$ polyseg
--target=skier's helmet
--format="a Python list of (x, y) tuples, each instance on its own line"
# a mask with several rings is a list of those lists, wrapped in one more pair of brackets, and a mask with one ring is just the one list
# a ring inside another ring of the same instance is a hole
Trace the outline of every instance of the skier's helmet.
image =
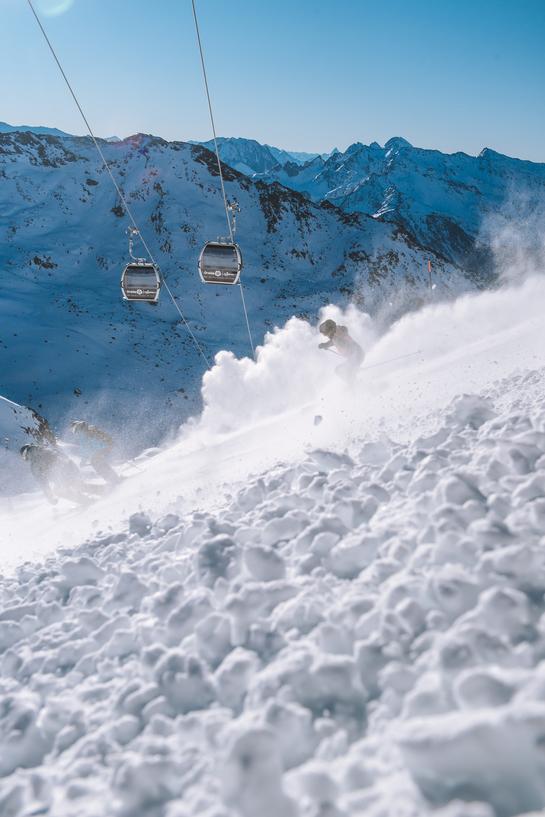
[(320, 324), (319, 329), (320, 333), (330, 337), (334, 334), (337, 327), (336, 323), (333, 319), (328, 319)]

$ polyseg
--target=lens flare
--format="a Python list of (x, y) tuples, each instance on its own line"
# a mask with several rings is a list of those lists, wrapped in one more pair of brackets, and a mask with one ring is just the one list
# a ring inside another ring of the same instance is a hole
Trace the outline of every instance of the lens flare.
[(63, 14), (71, 8), (75, 0), (35, 0), (35, 5), (38, 12), (48, 17), (59, 16)]

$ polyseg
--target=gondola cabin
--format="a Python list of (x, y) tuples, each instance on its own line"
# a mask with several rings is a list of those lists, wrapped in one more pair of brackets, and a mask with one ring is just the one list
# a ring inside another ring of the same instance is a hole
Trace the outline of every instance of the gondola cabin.
[(200, 277), (204, 284), (213, 284), (233, 285), (238, 283), (243, 264), (240, 249), (236, 243), (223, 243), (219, 241), (207, 243), (202, 250), (199, 259), (198, 265)]
[(159, 299), (161, 281), (159, 273), (157, 269), (153, 263), (144, 261), (128, 263), (123, 272), (121, 280), (121, 288), (124, 299), (130, 301), (142, 301), (156, 304)]

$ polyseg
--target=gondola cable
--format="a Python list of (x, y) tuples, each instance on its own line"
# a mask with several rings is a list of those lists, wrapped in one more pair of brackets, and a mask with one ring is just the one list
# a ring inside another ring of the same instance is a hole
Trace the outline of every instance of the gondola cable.
[[(114, 176), (107, 160), (93, 131), (59, 59), (55, 50), (33, 5), (32, 0), (26, 0), (51, 53), (74, 101), (97, 151), (131, 222), (154, 267), (159, 269), (149, 248), (141, 232), (125, 197)], [(162, 273), (162, 283), (170, 297), (172, 302), (196, 347), (206, 364), (207, 368), (210, 368), (210, 363), (177, 302), (177, 301)]]
[[(207, 100), (215, 150), (218, 166), (219, 175), (224, 208), (231, 245), (236, 246), (230, 209), (226, 194), (222, 166), (221, 162), (211, 99), (209, 88), (203, 48), (197, 14), (195, 0), (192, 0), (192, 8), (203, 76), (204, 83)], [(255, 356), (255, 350), (245, 300), (242, 283), (239, 278), (238, 283), (240, 290), (242, 304), (247, 327), (249, 340), (252, 351), (252, 356)]]

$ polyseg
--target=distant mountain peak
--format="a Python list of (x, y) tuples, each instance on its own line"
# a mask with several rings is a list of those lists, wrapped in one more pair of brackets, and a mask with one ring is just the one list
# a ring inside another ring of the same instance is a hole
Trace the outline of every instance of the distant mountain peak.
[(58, 137), (63, 137), (61, 138), (72, 136), (69, 134), (56, 128), (52, 128), (41, 126), (15, 125), (11, 125), (5, 122), (0, 122), (0, 133), (29, 132), (40, 135), (46, 135)]
[(398, 150), (402, 148), (413, 148), (412, 144), (407, 140), (402, 137), (396, 136), (398, 137), (393, 137), (386, 142), (384, 146), (385, 150)]
[[(44, 126), (14, 125), (4, 122), (0, 122), (0, 133), (28, 132), (38, 135), (54, 136), (60, 138), (71, 138), (75, 135), (63, 131), (56, 128), (52, 128)], [(104, 138), (104, 141), (113, 143), (123, 141), (117, 136), (114, 135)]]

